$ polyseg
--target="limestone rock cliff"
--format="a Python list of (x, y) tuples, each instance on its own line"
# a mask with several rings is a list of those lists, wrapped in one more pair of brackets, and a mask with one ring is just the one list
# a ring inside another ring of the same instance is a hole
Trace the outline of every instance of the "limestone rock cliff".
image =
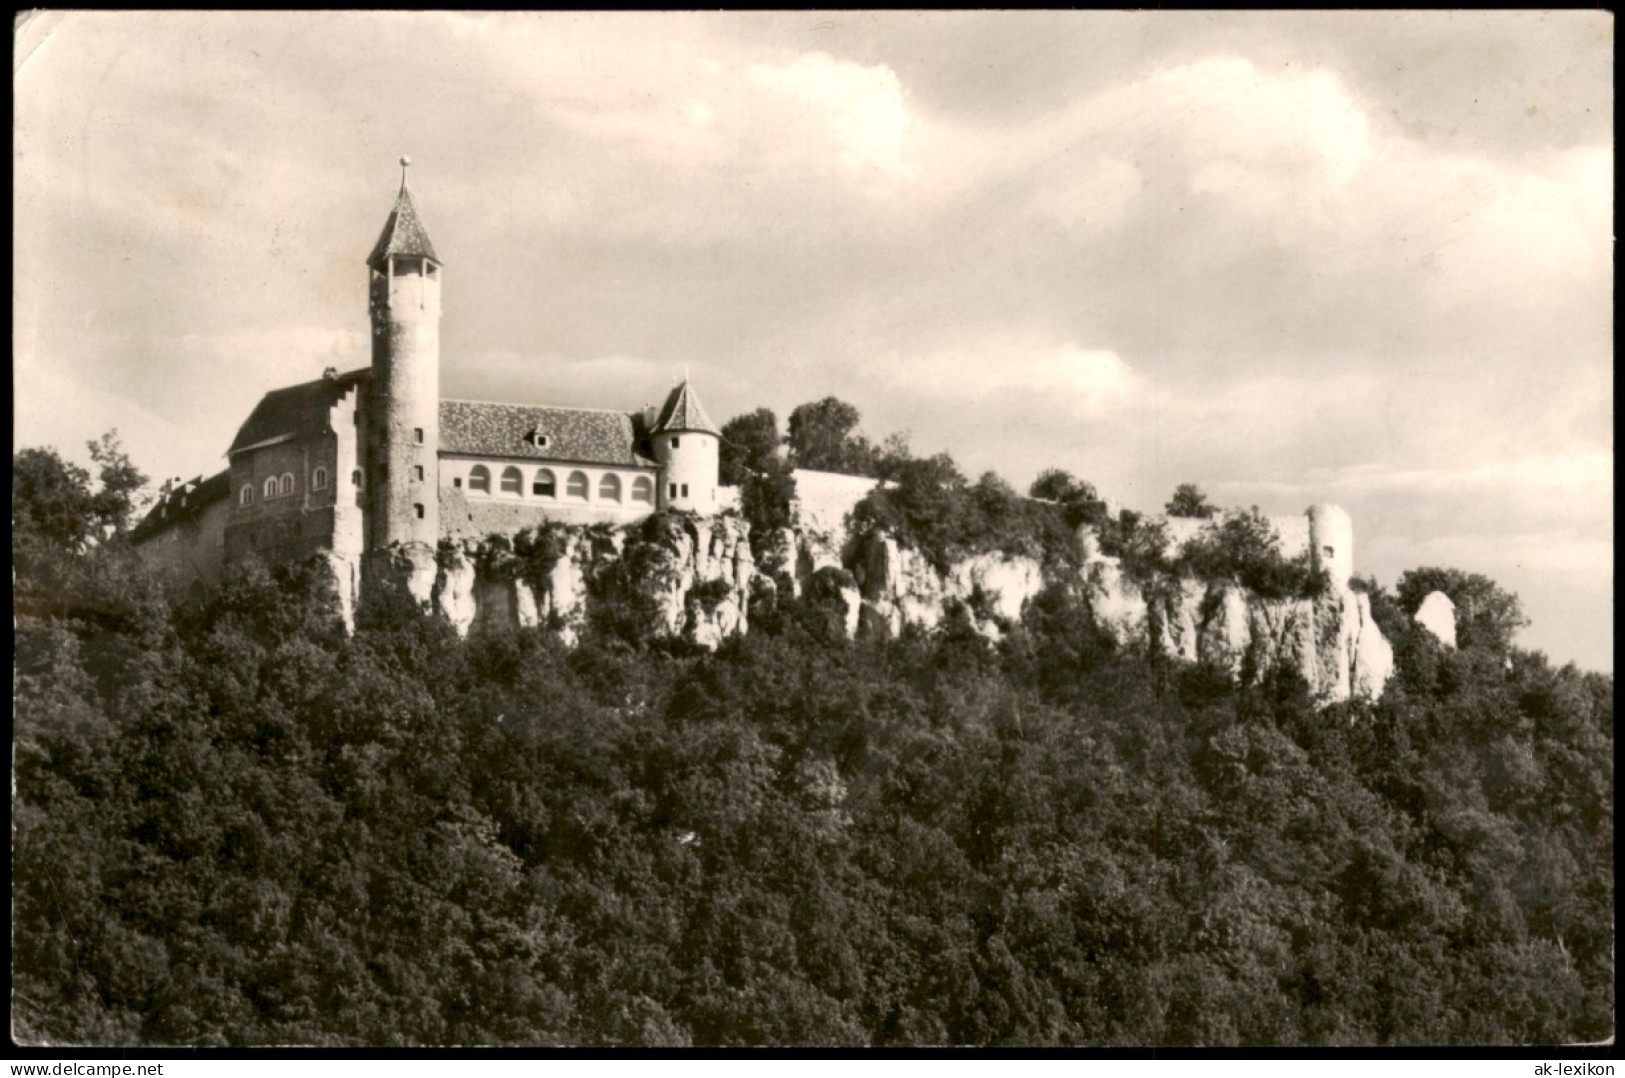
[(1379, 697), (1395, 666), (1391, 647), (1374, 622), (1368, 597), (1336, 583), (1314, 598), (1266, 599), (1251, 594), (1235, 584), (1179, 579), (1137, 584), (1129, 579), (1114, 559), (1097, 557), (1084, 565), (1085, 593), (1099, 623), (1122, 644), (1150, 646), (1171, 657), (1191, 662), (1212, 662), (1241, 677), (1284, 666), (1299, 671), (1314, 696), (1326, 703)]
[(756, 576), (747, 526), (735, 518), (665, 517), (629, 534), (602, 527), (560, 528), (548, 534), (555, 545), (546, 557), (516, 552), (520, 544), (470, 540), (444, 551), (432, 594), (433, 606), (463, 634), (482, 628), (551, 626), (572, 646), (584, 627), (595, 583), (621, 563), (632, 573), (647, 607), (650, 636), (681, 636), (703, 647), (715, 648), (725, 637), (748, 630), (748, 592)]
[(954, 603), (961, 603), (979, 632), (995, 641), (1020, 619), (1027, 604), (1052, 582), (1078, 586), (1101, 627), (1124, 647), (1147, 647), (1183, 661), (1212, 662), (1243, 678), (1285, 665), (1299, 672), (1320, 702), (1377, 698), (1393, 671), (1393, 651), (1373, 622), (1368, 597), (1336, 583), (1315, 598), (1263, 599), (1231, 583), (1162, 578), (1139, 581), (1084, 536), (1085, 561), (1075, 577), (1060, 581), (1033, 558), (992, 553), (969, 556), (940, 569), (921, 553), (886, 535), (849, 536), (815, 528), (786, 528), (767, 539), (760, 564), (752, 555), (748, 525), (738, 518), (664, 515), (628, 528), (569, 526), (446, 547), (439, 552), (430, 601), (461, 633), (506, 627), (548, 626), (574, 645), (610, 582), (635, 589), (643, 631), (658, 637), (678, 637), (710, 650), (749, 628), (751, 594), (765, 588), (838, 600), (847, 636), (873, 639), (894, 636), (908, 626), (936, 628)]
[(993, 640), (1000, 638), (1005, 625), (1019, 620), (1024, 605), (1045, 586), (1041, 565), (1031, 558), (984, 553), (953, 563), (946, 572), (939, 572), (920, 552), (902, 547), (890, 536), (868, 536), (854, 548), (852, 569), (861, 594), (859, 633), (896, 636), (906, 624), (932, 628), (939, 624), (951, 602), (964, 603), (979, 631)]

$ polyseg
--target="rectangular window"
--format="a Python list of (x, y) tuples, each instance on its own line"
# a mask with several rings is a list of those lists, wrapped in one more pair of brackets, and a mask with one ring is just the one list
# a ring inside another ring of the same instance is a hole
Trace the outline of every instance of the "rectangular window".
[(416, 444), (424, 444), (424, 428), (414, 428), (414, 436)]
[(689, 495), (689, 489), (687, 484), (681, 484), (681, 496), (686, 499)]
[(416, 518), (421, 520), (425, 518), (425, 508), (423, 504), (417, 502), (414, 507)]
[(668, 497), (674, 499), (677, 497), (677, 484), (669, 484), (669, 492)]
[(679, 448), (680, 438), (673, 436), (671, 443), (671, 447), (674, 451)]
[(461, 488), (463, 485), (463, 481), (461, 477), (454, 477), (454, 488)]
[(420, 465), (416, 465), (414, 468), (414, 478), (420, 482), (424, 480), (424, 467)]

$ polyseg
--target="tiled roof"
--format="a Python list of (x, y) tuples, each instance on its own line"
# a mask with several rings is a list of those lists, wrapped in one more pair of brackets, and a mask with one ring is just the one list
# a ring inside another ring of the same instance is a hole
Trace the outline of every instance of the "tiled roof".
[(231, 477), (228, 470), (207, 478), (196, 477), (175, 488), (165, 497), (158, 501), (132, 531), (131, 540), (140, 543), (166, 526), (197, 517), (207, 506), (228, 497)]
[(367, 261), (368, 266), (379, 268), (389, 256), (424, 256), (439, 261), (426, 231), (413, 203), (409, 190), (403, 180), (402, 187), (381, 234)]
[[(440, 452), (626, 466), (652, 467), (655, 461), (637, 451), (638, 437), (631, 414), (585, 409), (448, 400), (440, 401)], [(548, 444), (539, 447), (528, 438), (533, 433), (546, 436)]]
[(709, 418), (689, 382), (685, 379), (668, 397), (653, 428), (655, 432), (670, 431), (695, 431), (720, 435), (720, 431)]
[(371, 378), (371, 368), (364, 368), (348, 373), (271, 391), (264, 396), (238, 431), (228, 454), (284, 436), (309, 436), (327, 432), (330, 407), (354, 386)]

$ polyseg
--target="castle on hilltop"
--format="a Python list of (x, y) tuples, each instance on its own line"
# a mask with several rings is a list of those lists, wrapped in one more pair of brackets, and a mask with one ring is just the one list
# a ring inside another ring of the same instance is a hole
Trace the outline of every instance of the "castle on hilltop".
[(552, 520), (580, 523), (636, 521), (664, 508), (712, 514), (730, 501), (719, 487), (719, 433), (687, 378), (671, 390), (663, 406), (634, 412), (444, 399), (440, 395), (440, 328), (444, 269), (411, 197), (404, 158), (400, 191), (368, 259), (371, 366), (343, 374), (330, 367), (321, 378), (265, 394), (241, 426), (227, 452), (227, 470), (180, 485), (166, 494), (134, 531), (136, 548), (180, 590), (195, 595), (217, 583), (225, 566), (253, 555), (271, 563), (328, 553), (357, 586), (362, 565), (382, 555), (409, 563), (414, 593), (425, 592), (440, 542), (511, 533)]

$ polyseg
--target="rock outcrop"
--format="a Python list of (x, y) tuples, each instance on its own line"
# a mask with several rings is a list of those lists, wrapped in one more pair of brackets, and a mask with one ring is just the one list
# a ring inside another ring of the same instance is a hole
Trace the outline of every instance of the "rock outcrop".
[(862, 599), (858, 633), (894, 637), (906, 625), (936, 628), (952, 602), (963, 603), (980, 633), (998, 640), (1007, 626), (1019, 620), (1024, 605), (1046, 584), (1039, 563), (1030, 558), (997, 554), (980, 554), (952, 564), (946, 572), (939, 571), (919, 552), (901, 546), (890, 536), (868, 536), (856, 543), (852, 568)]
[(1457, 642), (1456, 609), (1451, 599), (1443, 591), (1433, 591), (1425, 597), (1413, 617), (1416, 623), (1429, 631), (1445, 646), (1455, 649)]
[[(650, 636), (679, 637), (709, 650), (749, 628), (751, 594), (765, 588), (837, 603), (847, 637), (877, 639), (895, 636), (909, 626), (936, 628), (955, 603), (961, 604), (979, 633), (995, 641), (1019, 621), (1027, 604), (1056, 579), (1034, 558), (991, 553), (969, 556), (939, 569), (922, 553), (884, 535), (848, 536), (814, 528), (785, 528), (764, 542), (760, 565), (751, 554), (748, 525), (738, 518), (663, 515), (635, 527), (555, 526), (544, 538), (527, 535), (442, 549), (432, 591), (432, 605), (462, 633), (507, 627), (548, 626), (574, 645), (609, 581), (635, 589)], [(1074, 579), (1100, 626), (1123, 646), (1151, 648), (1180, 661), (1211, 662), (1244, 679), (1283, 665), (1296, 670), (1322, 703), (1379, 696), (1393, 670), (1393, 651), (1373, 622), (1368, 597), (1336, 584), (1314, 598), (1263, 599), (1232, 583), (1173, 578), (1137, 580), (1086, 535), (1084, 563)]]
[(725, 637), (748, 630), (748, 592), (757, 575), (748, 540), (748, 526), (734, 518), (663, 517), (631, 535), (600, 527), (559, 528), (551, 534), (556, 544), (551, 557), (515, 555), (513, 546), (470, 541), (444, 551), (433, 591), (433, 606), (463, 634), (480, 629), (551, 626), (572, 646), (584, 628), (595, 581), (624, 559), (635, 559), (636, 586), (647, 605), (649, 636), (681, 636), (701, 646), (714, 649)]
[(1186, 578), (1157, 580), (1142, 585), (1130, 580), (1117, 559), (1101, 555), (1097, 544), (1087, 539), (1082, 546), (1087, 557), (1083, 569), (1084, 590), (1098, 623), (1122, 645), (1151, 647), (1170, 657), (1189, 662), (1211, 662), (1242, 678), (1283, 666), (1298, 670), (1316, 699), (1325, 703), (1378, 698), (1393, 671), (1393, 650), (1373, 621), (1368, 597), (1336, 583), (1317, 597), (1279, 600), (1256, 597), (1235, 584), (1207, 583)]

